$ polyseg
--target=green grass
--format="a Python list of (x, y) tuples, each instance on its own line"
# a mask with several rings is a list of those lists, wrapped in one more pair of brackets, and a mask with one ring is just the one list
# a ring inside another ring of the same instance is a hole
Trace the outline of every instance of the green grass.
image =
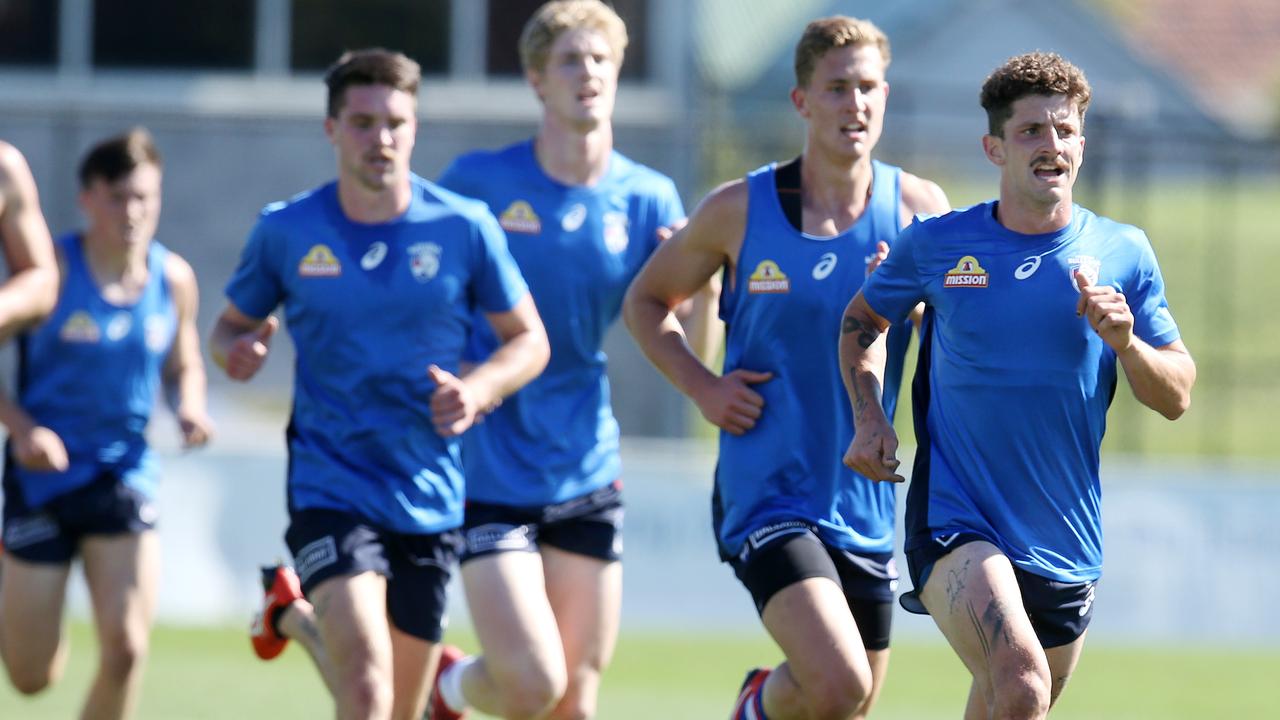
[[(1274, 712), (1273, 678), (1280, 674), (1280, 651), (1207, 649), (1134, 649), (1095, 643), (1086, 649), (1079, 669), (1053, 716), (1056, 720), (1174, 720), (1205, 717), (1259, 718)], [(263, 664), (252, 657), (244, 631), (163, 627), (156, 631), (137, 720), (287, 719), (331, 717), (331, 702), (303, 654), (293, 646), (277, 661)], [(700, 720), (725, 717), (746, 668), (777, 662), (779, 655), (759, 629), (735, 634), (624, 634), (614, 662), (605, 679), (599, 718), (603, 720)], [(875, 717), (879, 720), (928, 720), (959, 717), (969, 679), (946, 646), (917, 640), (896, 644), (890, 676)], [(93, 669), (94, 643), (86, 625), (74, 624), (71, 629), (72, 651), (66, 676), (57, 687), (34, 699), (18, 697), (7, 685), (0, 687), (0, 718), (46, 720), (74, 718)], [(475, 647), (471, 638), (462, 636), (463, 647)]]

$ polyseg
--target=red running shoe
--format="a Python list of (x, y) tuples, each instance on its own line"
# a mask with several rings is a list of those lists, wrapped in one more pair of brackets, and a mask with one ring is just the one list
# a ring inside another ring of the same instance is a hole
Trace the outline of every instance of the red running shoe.
[(764, 683), (772, 670), (764, 668), (757, 668), (748, 672), (742, 686), (729, 720), (760, 720), (764, 717), (761, 708), (763, 702), (759, 699)]
[(303, 598), (299, 578), (291, 567), (283, 564), (261, 568), (264, 592), (263, 607), (255, 617), (250, 629), (253, 648), (258, 657), (264, 660), (273, 659), (282, 653), (289, 639), (280, 633), (277, 624), (280, 614), (293, 602)]
[(451, 645), (443, 645), (441, 654), (428, 703), (428, 708), (425, 720), (461, 720), (466, 717), (467, 713), (453, 710), (444, 700), (439, 690), (439, 683), (445, 670), (464, 657), (465, 653), (460, 649)]

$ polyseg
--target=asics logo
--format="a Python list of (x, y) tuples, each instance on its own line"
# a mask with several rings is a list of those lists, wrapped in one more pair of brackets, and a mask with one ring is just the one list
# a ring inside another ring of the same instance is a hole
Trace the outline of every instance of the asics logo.
[(388, 245), (381, 241), (375, 241), (368, 249), (361, 259), (360, 263), (362, 268), (366, 270), (371, 270), (378, 266), (386, 256), (388, 251)]
[(1014, 272), (1015, 278), (1019, 280), (1025, 280), (1034, 275), (1041, 265), (1041, 259), (1051, 251), (1039, 255), (1031, 256), (1024, 259), (1024, 262), (1017, 267)]
[(827, 252), (822, 255), (817, 263), (814, 267), (812, 273), (813, 279), (822, 280), (828, 277), (833, 271), (838, 261), (838, 256), (832, 252)]

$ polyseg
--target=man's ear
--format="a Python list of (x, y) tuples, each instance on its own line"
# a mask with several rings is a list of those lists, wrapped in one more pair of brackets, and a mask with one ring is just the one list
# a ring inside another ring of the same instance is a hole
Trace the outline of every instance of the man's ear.
[(1003, 139), (993, 135), (987, 134), (982, 137), (982, 142), (984, 153), (990, 162), (998, 166), (1003, 166), (1005, 162), (1005, 156), (1003, 146)]

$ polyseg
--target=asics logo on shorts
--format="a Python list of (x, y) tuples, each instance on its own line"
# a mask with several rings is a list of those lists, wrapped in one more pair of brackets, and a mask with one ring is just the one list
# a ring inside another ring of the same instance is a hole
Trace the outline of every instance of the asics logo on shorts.
[(311, 575), (324, 568), (337, 562), (338, 558), (335, 539), (331, 536), (326, 536), (310, 543), (303, 547), (295, 556), (296, 570), (302, 583), (306, 584)]
[(517, 525), (493, 523), (475, 527), (466, 531), (465, 541), (468, 552), (474, 554), (496, 550), (520, 550), (529, 547), (535, 538), (533, 529), (527, 525)]
[(1095, 595), (1095, 585), (1091, 584), (1088, 589), (1083, 603), (1079, 610), (1079, 616), (1084, 617), (1087, 615), (1093, 603)]
[(41, 514), (9, 521), (6, 525), (3, 538), (5, 547), (12, 549), (17, 549), (54, 539), (59, 536), (59, 527), (52, 517), (46, 514)]

